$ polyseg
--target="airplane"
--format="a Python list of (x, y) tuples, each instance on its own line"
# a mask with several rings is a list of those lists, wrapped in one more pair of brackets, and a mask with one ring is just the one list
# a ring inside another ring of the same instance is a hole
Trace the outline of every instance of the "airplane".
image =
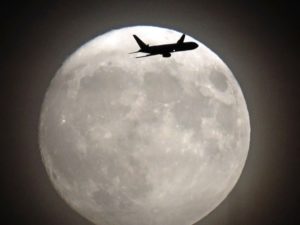
[(184, 42), (185, 34), (182, 34), (181, 38), (175, 43), (171, 44), (157, 45), (153, 46), (149, 46), (149, 44), (145, 44), (138, 36), (134, 35), (133, 36), (140, 48), (138, 51), (129, 53), (130, 54), (142, 52), (140, 53), (148, 53), (147, 55), (135, 57), (138, 58), (147, 57), (157, 55), (162, 55), (162, 57), (171, 57), (171, 53), (181, 51), (192, 50), (198, 47), (198, 44), (194, 42)]

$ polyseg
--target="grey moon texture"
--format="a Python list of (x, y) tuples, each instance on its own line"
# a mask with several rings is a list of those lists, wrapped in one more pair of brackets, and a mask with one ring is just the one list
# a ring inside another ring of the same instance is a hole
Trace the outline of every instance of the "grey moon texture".
[(182, 34), (170, 29), (148, 26), (134, 26), (111, 31), (97, 37), (81, 47), (65, 61), (54, 77), (45, 95), (40, 118), (39, 139), (42, 158), (48, 174), (55, 188), (63, 199), (75, 210), (84, 217), (98, 225), (190, 225), (198, 221), (218, 206), (226, 197), (232, 189), (240, 176), (247, 157), (250, 139), (250, 124), (247, 106), (239, 85), (230, 70), (216, 54), (192, 37), (186, 35), (186, 41), (195, 41), (200, 46), (195, 50), (175, 53), (169, 58), (155, 56), (138, 59), (128, 53), (140, 49), (131, 35), (136, 34), (146, 43), (152, 45), (176, 42)]

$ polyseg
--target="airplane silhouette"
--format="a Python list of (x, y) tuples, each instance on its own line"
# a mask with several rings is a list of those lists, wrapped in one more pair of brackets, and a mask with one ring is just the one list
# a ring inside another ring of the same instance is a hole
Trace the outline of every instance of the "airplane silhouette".
[(171, 44), (158, 45), (154, 46), (149, 46), (149, 44), (146, 44), (140, 39), (135, 35), (133, 35), (134, 38), (138, 44), (140, 48), (138, 51), (129, 53), (129, 54), (142, 52), (140, 53), (149, 53), (146, 55), (137, 57), (135, 58), (139, 58), (146, 57), (156, 55), (161, 55), (164, 57), (170, 57), (171, 53), (181, 51), (191, 50), (197, 48), (198, 46), (199, 45), (194, 42), (184, 42), (185, 34), (183, 34), (179, 40), (175, 43)]

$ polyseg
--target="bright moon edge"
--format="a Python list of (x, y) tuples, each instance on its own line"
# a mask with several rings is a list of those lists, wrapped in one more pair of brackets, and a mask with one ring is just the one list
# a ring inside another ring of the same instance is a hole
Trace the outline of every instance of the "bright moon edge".
[[(111, 31), (94, 39), (81, 47), (67, 59), (50, 84), (43, 104), (40, 122), (39, 140), (43, 161), (54, 186), (66, 202), (84, 217), (97, 224), (133, 225), (168, 224), (189, 225), (198, 221), (220, 204), (236, 184), (244, 166), (250, 144), (250, 127), (249, 116), (245, 100), (236, 80), (229, 69), (216, 54), (199, 42), (187, 35), (187, 39), (196, 41), (200, 47), (191, 54), (177, 53), (168, 61), (157, 56), (147, 60), (139, 61), (125, 54), (138, 48), (131, 36), (134, 32), (153, 44), (175, 42), (181, 33), (167, 29), (149, 26), (135, 26)], [(129, 139), (122, 134), (130, 134), (134, 129), (130, 147), (121, 147)], [(106, 100), (98, 92), (101, 88), (107, 91), (102, 93)], [(134, 152), (128, 149), (135, 145)], [(111, 105), (105, 104), (108, 98)], [(120, 49), (120, 42), (124, 48)], [(104, 118), (99, 117), (100, 113)]]

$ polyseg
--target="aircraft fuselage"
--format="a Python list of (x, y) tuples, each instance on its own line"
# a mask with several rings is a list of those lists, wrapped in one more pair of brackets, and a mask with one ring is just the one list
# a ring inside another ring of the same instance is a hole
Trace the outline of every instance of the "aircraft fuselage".
[(173, 52), (190, 50), (197, 48), (198, 46), (196, 43), (192, 42), (184, 42), (186, 43), (178, 44), (169, 44), (153, 46), (146, 47), (146, 48), (141, 50), (141, 52), (154, 54), (158, 54), (171, 53)]

